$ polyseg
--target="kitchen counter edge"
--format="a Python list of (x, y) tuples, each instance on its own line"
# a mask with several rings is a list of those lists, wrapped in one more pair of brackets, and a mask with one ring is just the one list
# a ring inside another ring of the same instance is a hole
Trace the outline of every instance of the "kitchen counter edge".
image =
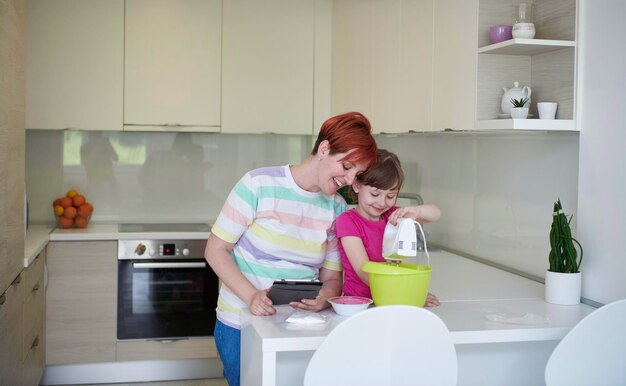
[(198, 240), (207, 239), (211, 232), (125, 232), (123, 233), (118, 231), (118, 224), (91, 224), (88, 228), (82, 229), (60, 229), (56, 228), (52, 225), (30, 225), (26, 233), (24, 252), (24, 259), (23, 264), (25, 268), (29, 266), (35, 258), (46, 246), (49, 241), (104, 241), (157, 239), (174, 240)]

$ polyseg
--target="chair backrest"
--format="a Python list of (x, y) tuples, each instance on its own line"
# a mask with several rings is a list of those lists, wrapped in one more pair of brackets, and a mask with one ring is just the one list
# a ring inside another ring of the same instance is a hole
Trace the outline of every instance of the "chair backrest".
[(606, 305), (594, 311), (579, 322), (559, 343), (548, 360), (545, 373), (545, 381), (548, 386), (601, 385), (605, 386), (616, 385), (626, 385), (626, 298)]
[(304, 386), (339, 385), (412, 385), (456, 385), (457, 377), (457, 360), (455, 348), (449, 331), (440, 318), (430, 311), (418, 307), (398, 305), (371, 308), (351, 317), (333, 329), (314, 354), (306, 370), (304, 382)]

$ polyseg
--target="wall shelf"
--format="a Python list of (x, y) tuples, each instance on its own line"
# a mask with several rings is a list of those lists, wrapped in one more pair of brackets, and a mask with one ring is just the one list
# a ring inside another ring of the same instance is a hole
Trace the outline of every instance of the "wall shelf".
[(565, 48), (574, 48), (577, 42), (564, 40), (531, 39), (521, 39), (512, 39), (502, 42), (478, 48), (478, 54), (520, 55), (527, 56), (533, 56)]
[(530, 119), (495, 119), (493, 120), (477, 120), (475, 126), (475, 130), (534, 130), (557, 131), (577, 131), (574, 120), (560, 119), (552, 120)]

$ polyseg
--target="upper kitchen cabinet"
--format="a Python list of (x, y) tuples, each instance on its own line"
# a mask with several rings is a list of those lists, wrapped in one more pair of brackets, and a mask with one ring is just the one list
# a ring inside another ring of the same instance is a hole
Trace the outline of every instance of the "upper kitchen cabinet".
[(343, 0), (334, 2), (333, 15), (333, 35), (332, 114), (358, 110), (370, 118), (374, 133), (396, 133), (431, 130), (431, 117), (433, 85), (433, 0), (395, 0), (383, 1)]
[(434, 84), (433, 95), (433, 123), (432, 127), (434, 131), (453, 130), (470, 130), (474, 129), (477, 94), (477, 55), (476, 51), (477, 39), (477, 30), (478, 0), (436, 0), (434, 4), (434, 57), (433, 80)]
[(124, 0), (27, 0), (27, 29), (28, 49), (26, 73), (27, 77), (27, 87), (26, 128), (34, 129), (122, 130), (123, 109), (123, 62)]
[(219, 131), (220, 124), (221, 54), (221, 28), (222, 0), (126, 0), (124, 79), (124, 130), (171, 131)]
[(224, 0), (223, 8), (222, 133), (252, 133), (311, 134), (316, 133), (323, 119), (328, 118), (330, 111), (331, 20), (332, 2), (328, 0)]
[[(513, 5), (520, 1), (480, 0), (478, 17), (478, 50), (476, 129), (564, 130), (569, 131), (576, 130), (575, 119), (576, 27), (576, 0), (534, 0), (534, 22), (536, 33), (534, 39), (514, 39), (490, 45), (489, 36), (489, 26), (512, 23), (513, 15)], [(537, 119), (536, 102), (558, 102), (556, 120), (524, 119), (512, 119), (503, 115), (500, 107), (503, 88), (512, 88), (514, 80), (524, 86), (528, 86), (532, 89), (530, 112)]]
[[(23, 268), (24, 244), (24, 217), (25, 147), (25, 94), (26, 28), (26, 5), (23, 0), (0, 2), (0, 310), (2, 306), (2, 294), (16, 279)], [(0, 371), (0, 378), (4, 375)]]

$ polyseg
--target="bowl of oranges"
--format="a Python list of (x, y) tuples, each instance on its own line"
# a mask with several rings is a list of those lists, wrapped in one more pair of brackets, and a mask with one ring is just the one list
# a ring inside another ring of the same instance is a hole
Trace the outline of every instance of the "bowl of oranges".
[(70, 228), (74, 227), (79, 228), (86, 228), (93, 212), (93, 205), (87, 201), (86, 197), (78, 192), (77, 190), (72, 189), (67, 192), (65, 196), (55, 199), (52, 204), (54, 212), (58, 225), (62, 228)]

